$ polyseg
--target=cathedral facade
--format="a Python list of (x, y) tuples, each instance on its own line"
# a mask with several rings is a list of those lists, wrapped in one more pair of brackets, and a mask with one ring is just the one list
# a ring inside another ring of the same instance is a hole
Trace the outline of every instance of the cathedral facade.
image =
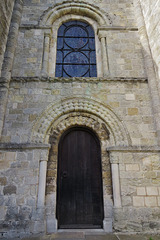
[(160, 45), (159, 41), (160, 33), (159, 14), (160, 8), (158, 0), (147, 1), (137, 0), (41, 0), (10, 0), (0, 3), (0, 23), (1, 27), (0, 38), (0, 131), (1, 135), (0, 146), (0, 236), (15, 237), (20, 237), (37, 234), (50, 234), (56, 232), (60, 229), (102, 229), (105, 233), (118, 232), (135, 232), (158, 233), (160, 228), (160, 80)]

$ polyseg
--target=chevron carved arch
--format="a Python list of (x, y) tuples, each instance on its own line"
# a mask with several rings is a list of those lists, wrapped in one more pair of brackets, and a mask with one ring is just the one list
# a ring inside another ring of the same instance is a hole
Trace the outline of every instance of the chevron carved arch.
[(62, 116), (56, 121), (53, 124), (48, 133), (49, 138), (49, 142), (54, 145), (56, 145), (57, 141), (59, 142), (59, 140), (62, 134), (68, 129), (72, 127), (76, 127), (78, 126), (90, 128), (98, 137), (101, 143), (101, 147), (106, 149), (106, 143), (110, 142), (114, 143), (114, 139), (110, 135), (103, 120), (102, 120), (95, 116), (84, 112), (72, 112), (74, 113), (69, 113)]
[(99, 25), (100, 26), (106, 25), (110, 25), (111, 23), (111, 19), (108, 14), (105, 14), (104, 11), (99, 9), (99, 7), (94, 5), (95, 4), (90, 4), (83, 1), (80, 2), (76, 0), (75, 1), (67, 0), (69, 1), (64, 1), (61, 3), (56, 4), (45, 11), (43, 15), (41, 17), (39, 23), (42, 26), (50, 26), (59, 18), (60, 18), (65, 15), (73, 14), (81, 16), (85, 16), (95, 20)]
[[(131, 144), (130, 138), (122, 122), (119, 118), (109, 107), (98, 101), (91, 98), (86, 98), (75, 97), (71, 98), (68, 98), (54, 104), (51, 104), (41, 115), (34, 124), (32, 129), (31, 140), (32, 142), (41, 143), (48, 143), (50, 134), (56, 124), (57, 121), (59, 122), (59, 127), (64, 125), (63, 120), (59, 121), (57, 120), (68, 114), (71, 118), (71, 116), (76, 113), (77, 117), (73, 120), (75, 125), (82, 125), (82, 117), (84, 113), (87, 114), (87, 127), (91, 126), (92, 119), (99, 119), (99, 123), (103, 124), (107, 130), (112, 140), (112, 145), (120, 146), (129, 145)], [(70, 124), (68, 123), (67, 127), (74, 125), (70, 122)]]

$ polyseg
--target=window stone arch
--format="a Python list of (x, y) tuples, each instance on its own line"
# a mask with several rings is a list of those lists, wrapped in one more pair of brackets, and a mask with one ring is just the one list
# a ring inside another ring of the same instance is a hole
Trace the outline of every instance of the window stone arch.
[(100, 9), (96, 6), (92, 5), (88, 3), (75, 1), (74, 3), (69, 1), (58, 4), (55, 5), (44, 12), (39, 21), (39, 26), (44, 29), (44, 47), (42, 63), (42, 75), (44, 76), (55, 77), (55, 67), (56, 63), (55, 59), (57, 46), (57, 35), (58, 29), (63, 22), (74, 20), (85, 21), (93, 27), (95, 34), (96, 55), (97, 63), (97, 77), (104, 77), (109, 75), (109, 70), (107, 53), (106, 48), (106, 34), (103, 27), (112, 24), (112, 21), (108, 14), (106, 14)]
[(39, 21), (39, 25), (44, 26), (51, 26), (56, 20), (57, 19), (65, 15), (72, 14), (83, 16), (87, 16), (92, 19), (94, 19), (97, 23), (98, 21), (99, 26), (105, 25), (109, 25), (112, 23), (110, 19), (109, 14), (106, 16), (102, 9), (101, 9), (93, 4), (87, 3), (83, 1), (79, 2), (80, 1), (74, 1), (67, 0), (69, 1), (63, 1), (62, 3), (56, 4), (51, 7), (44, 12)]

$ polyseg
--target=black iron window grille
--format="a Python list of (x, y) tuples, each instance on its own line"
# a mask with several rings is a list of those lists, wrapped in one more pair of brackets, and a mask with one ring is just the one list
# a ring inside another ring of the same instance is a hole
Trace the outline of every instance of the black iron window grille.
[(57, 45), (56, 68), (56, 72), (55, 76), (58, 77), (97, 77), (96, 62), (95, 41), (95, 37), (94, 32), (92, 28), (88, 23), (77, 21), (71, 21), (62, 24), (58, 31)]

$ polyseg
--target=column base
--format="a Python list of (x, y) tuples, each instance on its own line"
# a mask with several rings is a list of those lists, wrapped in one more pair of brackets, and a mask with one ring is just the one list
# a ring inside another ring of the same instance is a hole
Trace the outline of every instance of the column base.
[(47, 229), (46, 229), (48, 234), (50, 234), (56, 232), (57, 232), (58, 225), (57, 220), (56, 218), (52, 217), (48, 217), (46, 220), (46, 225)]
[(106, 233), (110, 233), (113, 232), (113, 225), (112, 227), (113, 223), (112, 225), (112, 219), (110, 218), (105, 218), (103, 221), (103, 228)]

